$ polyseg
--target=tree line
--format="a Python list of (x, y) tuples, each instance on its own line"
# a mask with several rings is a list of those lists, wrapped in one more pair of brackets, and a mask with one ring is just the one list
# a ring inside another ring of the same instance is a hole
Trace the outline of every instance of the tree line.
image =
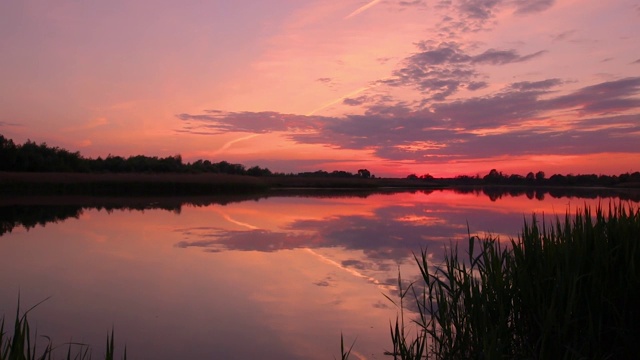
[(192, 163), (183, 162), (181, 155), (162, 157), (138, 155), (126, 157), (109, 155), (105, 158), (99, 157), (94, 159), (84, 157), (78, 152), (73, 152), (57, 147), (51, 147), (44, 143), (38, 144), (28, 139), (24, 144), (15, 144), (12, 140), (0, 135), (0, 171), (35, 172), (99, 172), (122, 173), (141, 172), (164, 173), (186, 172), (197, 173), (201, 172), (261, 176), (273, 174), (269, 169), (256, 166), (246, 169), (244, 165), (221, 161), (216, 163), (208, 160), (199, 160)]
[(433, 181), (445, 181), (450, 184), (459, 185), (469, 185), (473, 186), (490, 185), (525, 186), (598, 186), (605, 187), (631, 185), (635, 187), (640, 186), (640, 172), (624, 173), (619, 175), (587, 174), (569, 174), (565, 175), (559, 174), (554, 174), (547, 178), (544, 171), (530, 172), (525, 175), (515, 174), (506, 174), (493, 168), (489, 173), (481, 177), (480, 175), (471, 176), (467, 175), (460, 175), (450, 179), (434, 179), (434, 177), (428, 174), (420, 176), (411, 173), (407, 178), (416, 180)]
[(254, 166), (248, 168), (241, 164), (230, 163), (226, 161), (214, 162), (202, 159), (192, 162), (183, 162), (181, 155), (163, 157), (139, 155), (126, 157), (109, 155), (105, 158), (99, 157), (94, 159), (83, 157), (78, 151), (72, 152), (62, 148), (49, 146), (45, 143), (38, 144), (28, 139), (24, 144), (15, 144), (12, 139), (8, 139), (0, 134), (0, 171), (29, 172), (65, 172), (98, 173), (102, 172), (115, 173), (132, 173), (136, 172), (157, 173), (214, 173), (255, 176), (290, 176), (313, 177), (348, 177), (375, 178), (367, 169), (361, 169), (355, 174), (344, 171), (338, 171), (328, 172), (320, 170), (315, 172), (289, 173), (275, 173), (265, 167)]
[[(72, 152), (62, 148), (49, 146), (45, 143), (38, 144), (28, 139), (24, 144), (17, 144), (0, 134), (0, 171), (37, 172), (132, 173), (136, 172), (157, 173), (214, 173), (256, 176), (284, 176), (334, 178), (354, 178), (373, 179), (377, 177), (366, 169), (360, 169), (355, 173), (339, 170), (331, 172), (320, 170), (314, 172), (284, 173), (273, 172), (265, 167), (254, 166), (248, 168), (241, 164), (230, 163), (226, 161), (214, 162), (202, 159), (192, 162), (183, 162), (181, 155), (163, 157), (139, 155), (126, 157), (110, 155), (106, 157), (88, 158), (82, 156), (78, 151)], [(549, 177), (542, 171), (530, 172), (525, 175), (509, 174), (493, 169), (484, 176), (459, 175), (453, 178), (435, 178), (429, 174), (422, 175), (410, 174), (408, 179), (448, 185), (466, 185), (479, 186), (483, 185), (588, 186), (640, 186), (640, 172), (626, 173), (618, 175), (598, 175), (594, 174), (568, 175), (555, 174)]]

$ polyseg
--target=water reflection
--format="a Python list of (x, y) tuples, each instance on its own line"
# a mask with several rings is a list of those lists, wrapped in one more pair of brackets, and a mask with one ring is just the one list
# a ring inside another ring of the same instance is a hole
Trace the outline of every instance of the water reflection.
[[(154, 197), (134, 198), (53, 196), (43, 197), (5, 197), (0, 200), (0, 236), (19, 226), (29, 229), (39, 225), (43, 226), (49, 223), (55, 223), (70, 218), (77, 218), (86, 210), (93, 209), (111, 211), (119, 210), (138, 211), (158, 209), (174, 212), (179, 214), (184, 206), (197, 206), (224, 205), (246, 201), (258, 201), (269, 196), (249, 194), (249, 195), (185, 197)], [(640, 202), (640, 190), (619, 188), (551, 188), (501, 187), (463, 187), (450, 190), (458, 194), (472, 194), (478, 197), (486, 196), (493, 202), (506, 197), (524, 197), (543, 201), (546, 196), (556, 199), (582, 199), (617, 200)], [(365, 198), (379, 194), (393, 194), (399, 192), (392, 190), (383, 191), (317, 190), (288, 190), (277, 192), (271, 196), (286, 197), (341, 198)], [(420, 193), (427, 194), (434, 192), (430, 190), (401, 191), (412, 194)]]
[(540, 192), (545, 197), (522, 193), (498, 192), (487, 189), (465, 193), (450, 191), (327, 194), (314, 198), (308, 193), (282, 194), (276, 197), (231, 197), (116, 200), (108, 198), (1, 199), (0, 206), (1, 229), (0, 246), (0, 313), (13, 314), (18, 291), (27, 306), (53, 295), (52, 299), (34, 311), (39, 333), (54, 335), (54, 341), (82, 341), (96, 345), (94, 355), (98, 356), (107, 331), (113, 323), (118, 341), (126, 341), (129, 357), (162, 359), (195, 358), (327, 359), (338, 355), (340, 331), (357, 340), (355, 351), (364, 359), (384, 358), (382, 352), (388, 348), (388, 321), (395, 316), (395, 309), (380, 293), (393, 294), (399, 265), (406, 280), (414, 279), (418, 272), (412, 261), (412, 254), (425, 247), (437, 261), (444, 247), (466, 239), (467, 233), (490, 233), (504, 237), (516, 236), (524, 219), (534, 212), (550, 217), (581, 206), (591, 206), (619, 199), (608, 193), (588, 197), (564, 197), (552, 192)]
[(614, 188), (558, 187), (537, 188), (525, 187), (511, 187), (489, 186), (487, 187), (477, 187), (459, 188), (453, 189), (456, 193), (467, 194), (486, 195), (491, 201), (495, 201), (505, 197), (514, 197), (525, 196), (529, 199), (536, 199), (541, 201), (545, 199), (545, 195), (554, 198), (566, 198), (603, 199), (610, 198), (640, 202), (640, 192), (636, 189)]

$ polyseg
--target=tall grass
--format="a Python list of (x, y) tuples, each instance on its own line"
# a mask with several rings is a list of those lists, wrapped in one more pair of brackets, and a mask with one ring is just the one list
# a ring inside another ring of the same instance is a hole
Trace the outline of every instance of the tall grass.
[[(32, 333), (27, 317), (28, 313), (40, 304), (47, 300), (45, 299), (20, 315), (20, 309), (19, 300), (13, 327), (13, 333), (9, 334), (5, 332), (5, 317), (0, 318), (0, 360), (48, 360), (59, 359), (62, 357), (56, 355), (65, 350), (64, 347), (58, 351), (59, 347), (55, 346), (49, 336), (38, 335), (37, 330)], [(88, 345), (80, 343), (69, 342), (65, 344), (67, 349), (63, 359), (70, 360), (91, 360), (91, 351)], [(114, 348), (114, 332), (112, 328), (111, 334), (107, 334), (107, 336), (104, 360), (116, 360)], [(126, 360), (127, 356), (126, 347), (125, 347), (122, 359)], [(41, 339), (45, 341), (44, 347), (37, 341)]]
[(400, 280), (400, 298), (403, 302), (410, 288), (418, 307), (413, 336), (407, 337), (402, 314), (390, 330), (394, 350), (388, 353), (395, 359), (623, 359), (638, 358), (640, 343), (640, 209), (620, 204), (594, 210), (586, 208), (548, 225), (534, 217), (530, 223), (525, 221), (522, 234), (505, 245), (496, 238), (470, 236), (467, 256), (461, 259), (455, 245), (446, 252), (444, 262), (436, 266), (429, 261), (426, 250), (415, 258), (421, 272), (421, 280), (402, 290)]

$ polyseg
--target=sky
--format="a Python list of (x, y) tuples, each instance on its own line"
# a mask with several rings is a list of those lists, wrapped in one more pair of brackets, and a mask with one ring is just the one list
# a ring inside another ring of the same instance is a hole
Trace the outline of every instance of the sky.
[(493, 168), (506, 173), (619, 174), (640, 169), (640, 0), (228, 0), (88, 0), (2, 0), (0, 10), (0, 134), (19, 143), (29, 140), (78, 152), (87, 157), (146, 155), (163, 157), (180, 154), (185, 162), (203, 159), (261, 166), (279, 172), (370, 170), (376, 176), (403, 177), (411, 173), (444, 176), (486, 174)]

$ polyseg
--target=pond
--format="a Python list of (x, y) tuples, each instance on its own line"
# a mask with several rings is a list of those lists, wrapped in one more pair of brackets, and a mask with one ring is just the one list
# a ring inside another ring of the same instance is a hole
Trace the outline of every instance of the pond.
[[(20, 297), (22, 311), (46, 299), (29, 313), (30, 325), (58, 345), (72, 341), (90, 344), (94, 357), (102, 357), (107, 334), (115, 328), (117, 355), (126, 347), (129, 359), (251, 359), (339, 359), (341, 332), (349, 346), (355, 339), (353, 359), (382, 359), (390, 348), (389, 325), (397, 316), (397, 309), (384, 295), (396, 297), (399, 270), (407, 282), (417, 278), (419, 271), (412, 257), (425, 248), (434, 263), (441, 260), (446, 247), (458, 244), (464, 252), (469, 233), (498, 235), (503, 241), (517, 236), (524, 222), (536, 212), (538, 221), (548, 222), (580, 207), (621, 202), (639, 205), (638, 193), (517, 191), (443, 190), (379, 193), (351, 192), (283, 192), (270, 197), (153, 198), (136, 199), (76, 198), (1, 199), (0, 206), (1, 223), (0, 234), (0, 312), (11, 323)], [(61, 346), (58, 355), (64, 357), (67, 346)]]

